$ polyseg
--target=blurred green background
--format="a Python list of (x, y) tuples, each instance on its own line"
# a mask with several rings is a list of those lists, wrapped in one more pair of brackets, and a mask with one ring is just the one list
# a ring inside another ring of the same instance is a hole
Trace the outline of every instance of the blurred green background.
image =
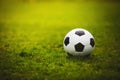
[[(0, 79), (3, 80), (120, 80), (120, 57), (120, 32), (119, 34), (120, 28), (120, 0), (0, 0)], [(63, 39), (67, 32), (75, 28), (82, 28), (86, 29), (92, 33), (95, 39), (96, 44), (94, 52), (88, 57), (84, 58), (75, 58), (67, 56), (67, 55), (63, 48)]]

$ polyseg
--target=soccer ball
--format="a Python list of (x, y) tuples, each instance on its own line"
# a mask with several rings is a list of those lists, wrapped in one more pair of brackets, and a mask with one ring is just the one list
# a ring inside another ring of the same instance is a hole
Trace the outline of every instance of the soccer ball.
[(76, 28), (78, 29), (74, 29), (67, 33), (67, 34), (64, 39), (63, 44), (65, 52), (66, 51), (68, 55), (77, 56), (86, 56), (91, 54), (94, 48), (95, 44), (94, 38), (91, 33), (86, 30), (81, 28)]

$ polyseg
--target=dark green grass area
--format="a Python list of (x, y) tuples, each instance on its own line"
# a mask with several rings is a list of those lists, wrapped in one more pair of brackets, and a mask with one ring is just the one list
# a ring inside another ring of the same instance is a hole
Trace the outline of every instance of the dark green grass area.
[[(0, 66), (0, 79), (3, 80), (120, 80), (120, 32), (119, 34), (120, 28), (120, 18), (119, 3), (107, 3), (102, 2), (102, 3), (93, 2), (85, 3), (86, 2), (80, 3), (71, 3), (67, 2), (63, 3), (58, 2), (54, 3), (47, 3), (44, 2), (40, 3), (35, 3), (31, 4), (23, 3), (9, 4), (10, 6), (1, 5), (0, 10)], [(94, 52), (89, 56), (85, 58), (80, 57), (80, 58), (71, 57), (67, 56), (67, 55), (63, 48), (63, 39), (67, 32), (73, 29), (78, 27), (87, 29), (89, 31), (93, 34), (96, 43)]]

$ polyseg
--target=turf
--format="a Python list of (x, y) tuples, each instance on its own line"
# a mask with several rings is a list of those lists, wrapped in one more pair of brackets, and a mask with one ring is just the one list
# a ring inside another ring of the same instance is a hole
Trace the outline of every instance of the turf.
[[(120, 18), (119, 3), (103, 2), (53, 2), (27, 3), (17, 2), (15, 3), (1, 3), (0, 8), (0, 79), (3, 80), (120, 80), (120, 57), (120, 35), (119, 31), (120, 27)], [(89, 56), (85, 58), (79, 57), (80, 58), (71, 57), (67, 56), (67, 55), (63, 48), (63, 39), (67, 32), (73, 29), (78, 27), (86, 29), (92, 33), (95, 39), (95, 49), (93, 53)]]

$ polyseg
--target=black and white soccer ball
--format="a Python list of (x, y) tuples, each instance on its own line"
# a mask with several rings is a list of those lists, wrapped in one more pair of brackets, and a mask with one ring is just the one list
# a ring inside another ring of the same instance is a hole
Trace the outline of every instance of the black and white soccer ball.
[(95, 45), (94, 37), (93, 37), (91, 33), (86, 30), (81, 28), (76, 28), (78, 29), (74, 29), (67, 33), (67, 34), (64, 39), (63, 44), (64, 46), (64, 50), (69, 54), (67, 55), (78, 56), (86, 56), (91, 54), (94, 49)]

